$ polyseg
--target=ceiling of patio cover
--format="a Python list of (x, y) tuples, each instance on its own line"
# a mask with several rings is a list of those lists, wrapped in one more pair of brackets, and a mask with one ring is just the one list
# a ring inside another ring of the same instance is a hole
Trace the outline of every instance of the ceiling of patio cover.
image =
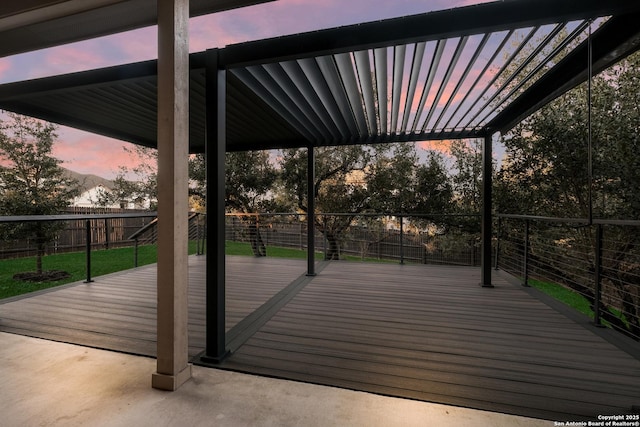
[[(505, 131), (539, 107), (586, 80), (589, 76), (588, 45), (592, 46), (593, 73), (597, 73), (640, 48), (640, 2), (587, 0), (510, 0), (234, 45), (218, 50), (220, 63), (227, 69), (227, 147), (229, 151), (274, 148), (481, 137), (492, 132)], [(0, 86), (0, 108), (29, 115), (146, 146), (156, 146), (156, 61), (150, 61)], [(203, 152), (205, 142), (205, 52), (191, 54), (190, 151)]]
[[(17, 1), (3, 0), (0, 4), (0, 57), (6, 56), (125, 31), (147, 26), (151, 26), (157, 24), (157, 0), (23, 0)], [(189, 0), (190, 16), (198, 16), (273, 0)]]

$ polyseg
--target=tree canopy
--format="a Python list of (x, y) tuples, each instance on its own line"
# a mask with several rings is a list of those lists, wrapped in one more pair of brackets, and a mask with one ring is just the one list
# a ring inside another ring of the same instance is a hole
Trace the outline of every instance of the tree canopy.
[[(68, 176), (60, 166), (61, 161), (52, 156), (52, 147), (57, 136), (55, 125), (19, 115), (9, 114), (9, 120), (0, 124), (0, 215), (11, 215), (16, 216), (60, 214), (73, 198), (79, 195), (78, 182)], [(54, 239), (61, 224), (38, 222), (9, 223), (3, 227), (4, 237), (10, 239), (22, 239), (33, 238), (37, 247), (37, 272), (42, 273), (41, 257), (44, 253), (46, 244)]]

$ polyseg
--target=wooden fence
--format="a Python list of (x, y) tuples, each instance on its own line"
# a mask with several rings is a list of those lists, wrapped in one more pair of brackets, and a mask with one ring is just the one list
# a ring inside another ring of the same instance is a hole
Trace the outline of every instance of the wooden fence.
[[(91, 235), (91, 245), (93, 249), (132, 246), (133, 241), (128, 239), (134, 232), (154, 219), (150, 218), (117, 218), (95, 219), (89, 220), (89, 227)], [(83, 219), (69, 220), (64, 222), (64, 228), (58, 232), (56, 239), (48, 244), (46, 250), (48, 254), (54, 253), (80, 251), (86, 249), (87, 227), (87, 220)], [(22, 257), (35, 255), (36, 248), (32, 238), (21, 240), (0, 241), (0, 259)], [(61, 213), (82, 215), (95, 214), (117, 214), (143, 212), (143, 210), (136, 210), (101, 208), (83, 208), (73, 207)]]

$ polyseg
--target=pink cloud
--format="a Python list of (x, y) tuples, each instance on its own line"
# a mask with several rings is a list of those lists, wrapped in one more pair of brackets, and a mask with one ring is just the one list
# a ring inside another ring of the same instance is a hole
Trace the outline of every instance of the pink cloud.
[(131, 169), (139, 164), (139, 160), (124, 150), (123, 146), (130, 146), (127, 143), (113, 139), (67, 128), (60, 128), (58, 139), (54, 145), (53, 154), (58, 159), (63, 161), (62, 166), (80, 173), (93, 174), (110, 179), (115, 177), (121, 165)]
[(134, 62), (157, 58), (157, 27), (148, 27), (142, 29), (114, 35), (110, 37), (108, 41), (112, 51), (117, 51), (122, 58), (123, 62)]
[(440, 152), (446, 155), (451, 155), (451, 148), (452, 140), (443, 140), (441, 141), (423, 141), (418, 143), (418, 147), (424, 150), (431, 151), (435, 151)]
[(47, 50), (41, 66), (31, 72), (32, 77), (53, 75), (91, 69), (106, 66), (110, 62), (108, 58), (98, 52), (98, 49), (80, 45), (69, 45), (53, 49)]
[(8, 73), (11, 70), (13, 65), (11, 60), (6, 58), (2, 58), (1, 60), (0, 58), (0, 78), (3, 78), (7, 72)]

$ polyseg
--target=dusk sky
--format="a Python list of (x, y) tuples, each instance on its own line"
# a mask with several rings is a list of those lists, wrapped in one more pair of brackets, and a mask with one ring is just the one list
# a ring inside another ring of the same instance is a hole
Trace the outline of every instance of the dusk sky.
[[(195, 52), (241, 42), (408, 15), (486, 2), (490, 0), (278, 0), (270, 3), (195, 18), (190, 21), (190, 51)], [(142, 29), (58, 47), (0, 59), (0, 84), (5, 83), (146, 60), (157, 58), (156, 39), (156, 27)], [(133, 159), (121, 148), (128, 143), (60, 126), (58, 141), (55, 145), (54, 155), (64, 161), (63, 166), (81, 173), (91, 173), (108, 178), (114, 178), (119, 166), (132, 166)]]

